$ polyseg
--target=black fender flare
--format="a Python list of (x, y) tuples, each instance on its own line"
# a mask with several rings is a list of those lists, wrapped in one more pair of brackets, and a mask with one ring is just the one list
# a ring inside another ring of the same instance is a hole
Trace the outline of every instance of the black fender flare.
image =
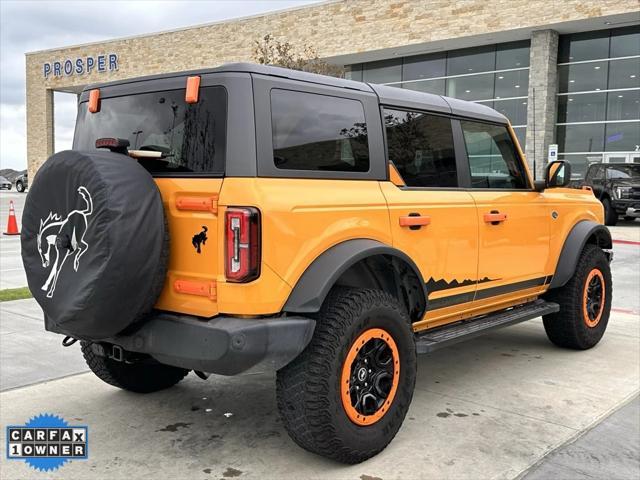
[(553, 278), (550, 284), (550, 288), (558, 288), (564, 286), (573, 275), (580, 255), (590, 238), (595, 237), (597, 245), (604, 249), (612, 249), (612, 240), (610, 232), (605, 226), (594, 221), (584, 220), (577, 223), (571, 230), (564, 243), (556, 268)]
[(401, 251), (383, 243), (372, 239), (354, 239), (342, 242), (331, 247), (321, 254), (309, 265), (296, 284), (283, 308), (284, 312), (307, 313), (314, 313), (319, 311), (330, 290), (343, 273), (358, 262), (368, 257), (376, 255), (387, 255), (395, 257), (405, 262), (414, 272), (421, 284), (425, 305), (427, 301), (427, 290), (422, 276), (414, 261), (407, 255)]

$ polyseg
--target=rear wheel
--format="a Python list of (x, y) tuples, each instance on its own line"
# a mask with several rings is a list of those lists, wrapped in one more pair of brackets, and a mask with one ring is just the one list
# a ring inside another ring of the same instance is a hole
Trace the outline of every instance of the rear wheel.
[(127, 363), (96, 355), (91, 346), (90, 342), (82, 342), (81, 343), (81, 350), (87, 364), (94, 374), (103, 381), (113, 386), (126, 390), (138, 393), (150, 393), (168, 388), (178, 383), (188, 374), (189, 370), (162, 364), (154, 361), (135, 363)]
[(576, 349), (587, 349), (596, 345), (602, 337), (606, 329), (611, 307), (612, 287), (610, 267), (606, 256), (600, 248), (589, 243), (584, 249), (579, 259), (574, 275), (565, 286), (550, 291), (547, 295), (547, 299), (560, 304), (560, 311), (543, 317), (544, 327), (549, 339), (555, 344), (561, 347)]
[(609, 226), (615, 226), (618, 220), (618, 215), (615, 209), (612, 204), (611, 200), (606, 196), (602, 201), (605, 217), (605, 224)]
[(395, 298), (381, 291), (360, 289), (338, 289), (328, 296), (318, 317), (314, 335), (310, 343), (299, 357), (277, 373), (277, 389), (278, 405), (285, 427), (294, 441), (308, 451), (345, 463), (353, 464), (361, 462), (381, 452), (397, 433), (408, 410), (414, 390), (416, 371), (416, 355), (414, 339), (407, 313)]

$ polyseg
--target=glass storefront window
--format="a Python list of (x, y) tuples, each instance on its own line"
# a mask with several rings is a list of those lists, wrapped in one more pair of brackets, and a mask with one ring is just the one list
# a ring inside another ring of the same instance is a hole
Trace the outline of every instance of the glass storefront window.
[(557, 125), (557, 141), (560, 152), (599, 152), (603, 151), (604, 145), (604, 130), (605, 124), (584, 124), (580, 125)]
[(445, 79), (439, 79), (437, 80), (431, 80), (411, 82), (406, 82), (402, 84), (402, 87), (408, 89), (413, 90), (440, 95), (445, 95)]
[(528, 92), (529, 74), (529, 69), (506, 72), (500, 72), (495, 74), (495, 92), (494, 94), (496, 99), (522, 96), (527, 96)]
[(530, 43), (527, 39), (526, 41), (506, 43), (497, 46), (496, 57), (496, 70), (526, 67), (530, 66)]
[(446, 85), (447, 96), (453, 97), (465, 100), (485, 100), (494, 98), (494, 74), (483, 74), (479, 75), (473, 75), (461, 77), (447, 78)]
[(626, 91), (610, 92), (607, 94), (608, 98), (607, 113), (607, 120), (640, 120), (640, 90), (630, 90)]
[(634, 59), (616, 60), (609, 62), (609, 89), (628, 88), (640, 88), (640, 59), (636, 58)]
[(424, 55), (408, 57), (404, 58), (402, 73), (402, 80), (406, 81), (430, 78), (443, 77), (446, 75), (446, 53), (437, 53), (439, 54)]
[(609, 123), (606, 125), (605, 146), (605, 151), (637, 151), (640, 147), (640, 121), (636, 122), (616, 123)]
[(355, 65), (351, 65), (347, 70), (345, 73), (345, 77), (352, 80), (357, 81), (362, 81), (362, 64), (357, 64)]
[(502, 100), (493, 102), (493, 105), (488, 105), (490, 106), (508, 118), (512, 125), (526, 125), (527, 121), (527, 98), (522, 99)]
[(558, 96), (558, 108), (557, 123), (577, 122), (604, 121), (606, 114), (606, 107), (607, 93), (601, 93), (577, 94)]
[(597, 31), (595, 32), (587, 32), (563, 36), (560, 37), (559, 44), (558, 63), (576, 62), (579, 61), (601, 59), (609, 57), (609, 31)]
[(568, 92), (585, 91), (603, 90), (607, 88), (607, 78), (609, 61), (595, 62), (582, 64), (562, 65), (558, 66), (559, 88), (560, 93)]
[(526, 143), (526, 128), (524, 127), (520, 127), (518, 128), (514, 128), (514, 133), (515, 133), (522, 151), (524, 152), (525, 151)]
[(488, 46), (477, 47), (449, 52), (447, 63), (447, 75), (455, 75), (475, 73), (495, 70), (496, 50), (495, 44)]
[(611, 37), (610, 55), (612, 58), (637, 55), (640, 55), (640, 26), (633, 26), (631, 27), (618, 29), (613, 31)]
[(381, 84), (401, 81), (402, 65), (401, 59), (391, 59), (367, 63), (364, 65), (363, 72), (363, 81), (372, 83)]

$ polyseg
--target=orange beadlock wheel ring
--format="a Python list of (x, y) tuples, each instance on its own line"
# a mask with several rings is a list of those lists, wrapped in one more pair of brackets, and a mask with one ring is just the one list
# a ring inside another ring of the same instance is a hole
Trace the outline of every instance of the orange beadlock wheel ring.
[(361, 333), (352, 344), (343, 363), (340, 386), (342, 405), (349, 419), (354, 423), (361, 426), (366, 426), (374, 424), (380, 420), (390, 408), (396, 394), (400, 375), (400, 358), (397, 346), (391, 335), (381, 328), (372, 328)]
[(602, 273), (599, 269), (595, 268), (590, 271), (587, 277), (583, 290), (583, 300), (582, 304), (583, 310), (583, 318), (586, 325), (591, 328), (597, 326), (601, 319), (604, 309), (606, 292), (605, 287), (605, 280)]

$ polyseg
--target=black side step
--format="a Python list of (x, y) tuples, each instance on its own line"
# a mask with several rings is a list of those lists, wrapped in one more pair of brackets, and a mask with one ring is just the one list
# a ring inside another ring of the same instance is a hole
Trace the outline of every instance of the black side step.
[(489, 314), (478, 318), (462, 321), (416, 334), (416, 348), (418, 354), (429, 353), (440, 348), (481, 335), (492, 330), (512, 325), (528, 320), (559, 311), (558, 304), (539, 299), (532, 302), (495, 313)]

